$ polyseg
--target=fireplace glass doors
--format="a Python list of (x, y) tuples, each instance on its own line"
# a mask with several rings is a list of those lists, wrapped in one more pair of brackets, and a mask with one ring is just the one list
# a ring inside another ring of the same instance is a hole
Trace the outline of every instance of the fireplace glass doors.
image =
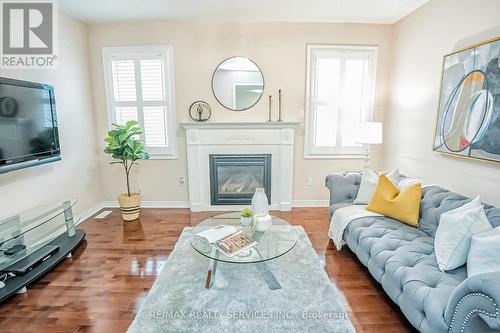
[(212, 205), (250, 205), (256, 187), (264, 187), (270, 204), (271, 194), (271, 154), (209, 154), (210, 172), (210, 192)]

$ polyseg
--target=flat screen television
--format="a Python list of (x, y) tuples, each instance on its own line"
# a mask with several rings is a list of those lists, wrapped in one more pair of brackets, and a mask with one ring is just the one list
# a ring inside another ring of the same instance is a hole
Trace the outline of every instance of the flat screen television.
[(19, 169), (60, 160), (60, 148), (56, 112), (54, 90), (52, 86), (43, 84), (0, 77), (0, 174)]

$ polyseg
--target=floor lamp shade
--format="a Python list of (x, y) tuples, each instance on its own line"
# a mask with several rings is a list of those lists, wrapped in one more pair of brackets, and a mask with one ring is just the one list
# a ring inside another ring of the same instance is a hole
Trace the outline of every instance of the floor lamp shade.
[(382, 144), (382, 123), (378, 122), (364, 122), (359, 124), (356, 134), (356, 140), (357, 142), (365, 145), (366, 153), (364, 168), (369, 168), (370, 162), (370, 152), (369, 145), (376, 144)]

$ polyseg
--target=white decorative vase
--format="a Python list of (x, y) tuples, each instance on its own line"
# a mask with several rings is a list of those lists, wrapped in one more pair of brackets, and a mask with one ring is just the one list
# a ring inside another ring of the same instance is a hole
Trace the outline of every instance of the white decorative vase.
[(260, 232), (264, 232), (269, 229), (272, 225), (272, 217), (268, 214), (264, 215), (259, 215), (254, 218), (255, 227), (255, 231), (256, 230)]
[(252, 199), (252, 212), (254, 215), (253, 221), (255, 230), (262, 232), (270, 228), (272, 223), (272, 218), (269, 214), (269, 206), (268, 199), (265, 192), (265, 188), (256, 188), (255, 193)]
[(264, 188), (256, 188), (255, 191), (254, 195), (252, 199), (251, 208), (253, 214), (256, 215), (265, 215), (269, 214), (269, 208), (268, 199), (266, 195), (265, 190)]

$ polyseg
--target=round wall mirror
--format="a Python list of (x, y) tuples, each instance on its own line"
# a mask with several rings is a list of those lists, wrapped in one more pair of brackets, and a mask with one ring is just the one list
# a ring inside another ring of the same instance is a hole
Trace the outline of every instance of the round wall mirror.
[(223, 61), (216, 69), (212, 78), (212, 87), (214, 95), (220, 104), (229, 109), (235, 111), (241, 111), (249, 109), (257, 103), (263, 94), (264, 84), (264, 79), (262, 73), (257, 65), (249, 59), (244, 57), (232, 57)]

